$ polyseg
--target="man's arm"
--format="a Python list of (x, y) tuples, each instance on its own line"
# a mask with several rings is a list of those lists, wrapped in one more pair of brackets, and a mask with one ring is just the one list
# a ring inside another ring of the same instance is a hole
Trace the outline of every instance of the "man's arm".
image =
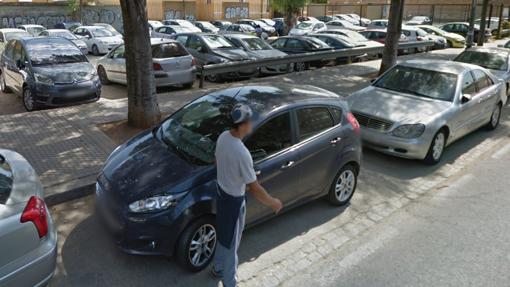
[(275, 213), (279, 213), (283, 206), (282, 202), (280, 200), (269, 195), (265, 189), (259, 184), (257, 180), (253, 182), (248, 184), (249, 190), (252, 195), (260, 202), (265, 205), (272, 208)]

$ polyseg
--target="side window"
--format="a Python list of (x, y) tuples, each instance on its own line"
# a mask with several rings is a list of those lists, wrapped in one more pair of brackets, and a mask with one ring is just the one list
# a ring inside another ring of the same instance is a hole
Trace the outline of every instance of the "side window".
[(290, 113), (284, 113), (270, 120), (257, 129), (251, 137), (246, 141), (246, 145), (252, 155), (254, 161), (259, 160), (276, 153), (292, 145), (292, 141), (290, 119)]
[(492, 84), (489, 83), (489, 81), (488, 77), (483, 71), (479, 70), (474, 70), (473, 73), (474, 79), (479, 92), (491, 86)]
[(181, 36), (177, 36), (176, 39), (178, 41), (182, 44), (187, 47), (187, 44), (188, 36), (184, 35), (179, 35)]
[(286, 42), (286, 47), (290, 49), (301, 49), (303, 46), (300, 40), (296, 39), (288, 39), (287, 44)]
[(165, 33), (166, 29), (166, 27), (159, 27), (155, 29), (156, 32), (161, 33)]
[(285, 46), (286, 39), (279, 39), (275, 41), (270, 45), (273, 47), (278, 49), (280, 48), (284, 48)]
[(14, 45), (13, 55), (12, 57), (13, 61), (21, 60), (22, 56), (22, 47), (21, 42), (17, 41), (16, 41)]
[(12, 59), (13, 55), (13, 53), (15, 41), (10, 41), (12, 42), (8, 42), (5, 48), (4, 54), (7, 58)]
[(476, 85), (474, 80), (470, 72), (467, 73), (466, 72), (463, 78), (462, 88), (462, 92), (463, 94), (467, 94), (474, 95), (476, 92)]
[(189, 39), (188, 44), (188, 46), (189, 48), (197, 50), (203, 46), (201, 41), (198, 37), (194, 36), (193, 36)]
[(330, 111), (333, 117), (334, 121), (335, 124), (339, 124), (341, 122), (342, 118), (342, 110), (338, 108), (330, 108)]
[(4, 33), (0, 32), (0, 42), (4, 42), (3, 34)]
[(328, 108), (322, 107), (317, 107), (315, 108), (307, 108), (301, 109), (297, 111), (299, 131), (299, 141), (303, 140), (313, 136), (335, 125), (330, 112)]
[(124, 45), (119, 46), (116, 50), (115, 48), (115, 50), (112, 54), (112, 58), (116, 59), (119, 58), (124, 58), (125, 49)]

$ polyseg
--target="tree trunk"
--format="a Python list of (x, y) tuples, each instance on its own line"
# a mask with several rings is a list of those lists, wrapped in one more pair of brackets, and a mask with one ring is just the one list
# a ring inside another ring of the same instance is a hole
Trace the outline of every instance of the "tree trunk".
[(487, 12), (489, 0), (483, 0), (482, 6), (481, 17), (481, 18), (477, 43), (478, 46), (483, 46), (485, 41), (486, 21), (487, 16)]
[(128, 125), (139, 128), (147, 128), (159, 123), (161, 117), (157, 97), (154, 78), (151, 45), (149, 31), (146, 0), (120, 0), (122, 12), (124, 29), (125, 55), (126, 61), (128, 101)]
[(285, 19), (286, 29), (285, 34), (288, 35), (288, 34), (293, 27), (295, 22), (295, 15), (294, 11), (293, 11), (289, 9), (289, 10), (286, 11)]
[(402, 27), (404, 4), (404, 0), (391, 0), (389, 15), (389, 20), (387, 29), (387, 33), (385, 41), (385, 46), (383, 51), (383, 55), (380, 69), (379, 74), (381, 74), (396, 64), (398, 53), (398, 46), (400, 38), (402, 31)]

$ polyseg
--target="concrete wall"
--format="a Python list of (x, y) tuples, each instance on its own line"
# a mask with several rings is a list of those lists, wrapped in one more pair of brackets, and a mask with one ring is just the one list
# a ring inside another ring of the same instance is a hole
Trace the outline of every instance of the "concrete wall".
[[(80, 19), (80, 13), (74, 15), (68, 10), (66, 5), (59, 4), (37, 3), (0, 3), (0, 28), (15, 27), (22, 24), (37, 24), (45, 26), (47, 28), (53, 28), (56, 23), (75, 18)], [(118, 29), (122, 29), (122, 14), (119, 6), (115, 5), (107, 6), (84, 6), (81, 14), (82, 22), (88, 24), (98, 22), (107, 23), (112, 25)]]

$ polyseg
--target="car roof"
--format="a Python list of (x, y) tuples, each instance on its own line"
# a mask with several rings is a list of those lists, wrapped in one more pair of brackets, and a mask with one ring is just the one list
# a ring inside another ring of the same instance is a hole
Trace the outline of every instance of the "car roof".
[(21, 24), (23, 25), (19, 25), (17, 26), (24, 27), (44, 27), (44, 26), (36, 24)]
[(75, 29), (81, 28), (88, 29), (105, 29), (105, 28), (101, 26), (85, 25), (81, 25), (83, 26), (79, 26)]
[(327, 101), (330, 105), (337, 105), (342, 98), (337, 94), (331, 92), (324, 89), (309, 85), (301, 85), (282, 83), (275, 84), (270, 82), (252, 85), (229, 88), (212, 93), (211, 95), (232, 97), (236, 102), (248, 104), (254, 112), (254, 118), (256, 121), (258, 116), (268, 114), (285, 107), (302, 103), (311, 103), (319, 101), (323, 102)]
[(48, 29), (45, 31), (50, 32), (67, 32), (72, 33), (72, 32), (66, 29)]
[(468, 51), (473, 51), (487, 53), (492, 53), (505, 54), (509, 55), (510, 54), (510, 50), (506, 48), (493, 47), (487, 48), (489, 47), (479, 47), (475, 46), (465, 50)]
[(258, 38), (257, 36), (248, 34), (238, 33), (226, 33), (228, 34), (223, 34), (223, 36), (228, 37), (244, 39), (249, 38)]
[(178, 41), (172, 39), (166, 38), (151, 38), (151, 45), (155, 45), (169, 43), (177, 43)]
[(0, 28), (0, 32), (4, 32), (2, 33), (9, 32), (26, 32), (25, 30), (16, 28), (2, 28), (1, 30)]
[(480, 69), (481, 67), (474, 65), (465, 63), (443, 60), (416, 59), (408, 60), (400, 62), (399, 65), (416, 68), (435, 71), (447, 73), (460, 74), (473, 69), (476, 68)]

